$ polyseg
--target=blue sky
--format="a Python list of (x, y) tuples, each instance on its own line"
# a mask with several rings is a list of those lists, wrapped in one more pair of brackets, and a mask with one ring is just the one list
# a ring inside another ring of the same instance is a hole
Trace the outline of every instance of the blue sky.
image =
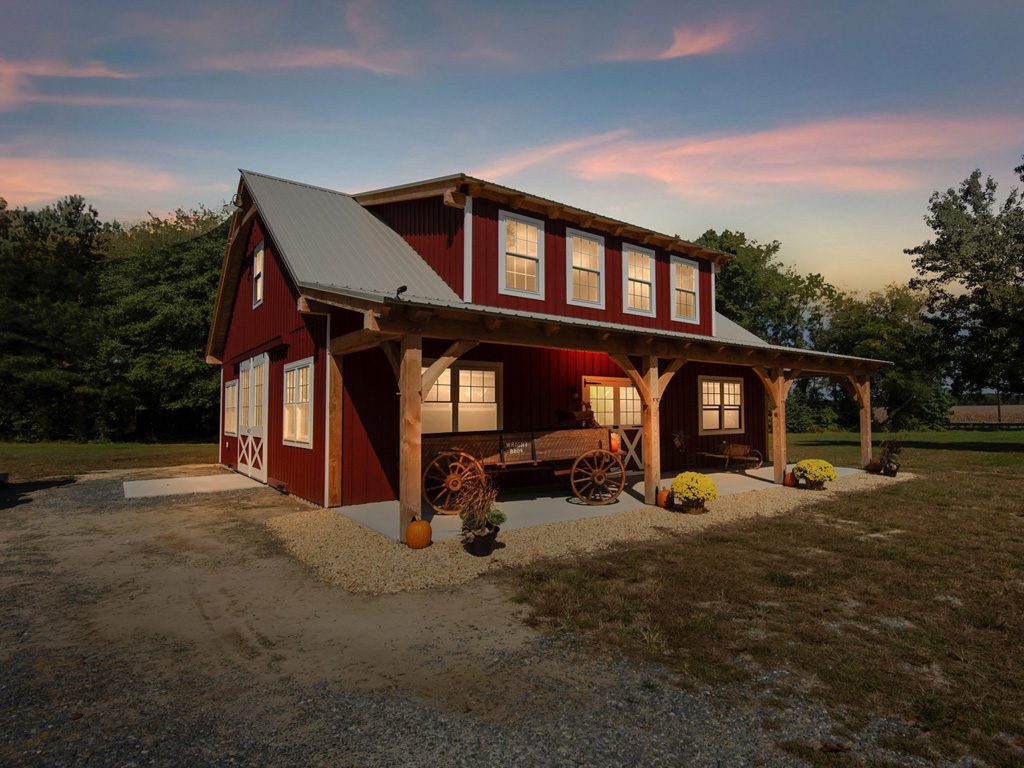
[(37, 206), (68, 193), (84, 193), (106, 216), (129, 220), (196, 204), (220, 205), (234, 190), (239, 166), (352, 192), (462, 171), (692, 239), (709, 227), (739, 229), (759, 240), (782, 240), (784, 258), (804, 271), (818, 271), (843, 288), (866, 290), (910, 277), (909, 259), (901, 251), (929, 236), (922, 219), (930, 192), (956, 184), (977, 166), (993, 174), (1007, 190), (1024, 149), (1024, 69), (1020, 64), (1024, 3), (1008, 0), (965, 2), (585, 2), (569, 3), (430, 0), (415, 3), (367, 2), (68, 2), (0, 0), (0, 195), (13, 205)]

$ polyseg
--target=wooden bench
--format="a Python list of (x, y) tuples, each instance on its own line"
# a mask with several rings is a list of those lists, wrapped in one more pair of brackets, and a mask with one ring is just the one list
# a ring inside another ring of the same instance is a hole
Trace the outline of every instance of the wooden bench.
[(763, 455), (750, 445), (729, 443), (724, 443), (720, 452), (699, 452), (697, 455), (724, 460), (725, 469), (728, 469), (730, 462), (742, 462), (746, 464), (748, 469), (756, 469), (763, 465)]

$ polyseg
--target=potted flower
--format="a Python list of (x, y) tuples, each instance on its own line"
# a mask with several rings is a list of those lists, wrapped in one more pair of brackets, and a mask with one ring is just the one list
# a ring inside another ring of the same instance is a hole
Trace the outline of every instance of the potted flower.
[(837, 474), (833, 466), (827, 461), (816, 459), (806, 459), (799, 462), (794, 466), (793, 473), (796, 478), (803, 480), (808, 488), (814, 490), (822, 490), (826, 481), (833, 481), (837, 479)]
[(880, 458), (881, 471), (885, 476), (895, 477), (900, 466), (900, 455), (902, 447), (898, 441), (894, 440), (887, 440), (882, 442), (881, 446), (882, 450)]
[(476, 479), (466, 482), (460, 490), (457, 502), (462, 522), (462, 539), (464, 547), (471, 555), (482, 557), (491, 555), (496, 545), (496, 539), (501, 524), (505, 522), (507, 516), (495, 506), (498, 491), (492, 479), (486, 476), (481, 476)]
[(672, 493), (677, 507), (693, 513), (699, 513), (704, 511), (706, 501), (715, 500), (718, 495), (715, 483), (707, 475), (689, 471), (678, 474), (674, 479), (672, 485)]

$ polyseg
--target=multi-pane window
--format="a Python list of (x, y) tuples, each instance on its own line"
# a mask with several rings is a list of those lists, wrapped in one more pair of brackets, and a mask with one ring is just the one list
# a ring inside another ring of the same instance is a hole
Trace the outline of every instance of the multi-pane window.
[(694, 323), (698, 322), (698, 279), (699, 269), (696, 262), (673, 256), (672, 262), (673, 282), (673, 302), (672, 317), (676, 320)]
[(283, 428), (283, 439), (285, 443), (306, 446), (312, 446), (312, 380), (313, 362), (311, 357), (285, 366), (284, 371)]
[(253, 257), (253, 308), (257, 307), (262, 303), (264, 292), (264, 264), (265, 256), (264, 241), (260, 241), (254, 250)]
[(223, 412), (224, 425), (223, 430), (225, 435), (233, 435), (237, 434), (238, 425), (237, 421), (238, 415), (238, 380), (225, 383), (224, 389), (224, 414)]
[(499, 232), (502, 263), (500, 271), (500, 292), (516, 295), (526, 295), (535, 298), (543, 298), (544, 290), (543, 260), (544, 256), (544, 227), (540, 221), (502, 211), (499, 211)]
[(264, 364), (260, 363), (252, 366), (252, 380), (253, 392), (252, 415), (252, 426), (257, 428), (263, 426), (263, 408)]
[(593, 412), (595, 421), (602, 426), (640, 426), (642, 422), (642, 405), (638, 393), (627, 378), (591, 378), (584, 379), (584, 392)]
[(424, 395), (422, 420), (424, 433), (487, 431), (499, 429), (500, 420), (499, 367), (476, 364), (456, 364), (442, 372), (438, 379)]
[(244, 428), (249, 426), (250, 394), (250, 370), (247, 368), (242, 368), (239, 374), (239, 396), (240, 426)]
[(604, 266), (604, 241), (601, 237), (569, 229), (566, 233), (568, 277), (567, 284), (567, 301), (572, 304), (588, 305), (603, 308), (604, 302), (603, 270)]
[(653, 251), (629, 245), (623, 245), (624, 297), (623, 307), (627, 313), (655, 315), (654, 290), (655, 260)]
[(738, 432), (743, 430), (743, 382), (739, 379), (719, 379), (700, 377), (701, 395), (700, 432), (704, 434), (709, 433)]

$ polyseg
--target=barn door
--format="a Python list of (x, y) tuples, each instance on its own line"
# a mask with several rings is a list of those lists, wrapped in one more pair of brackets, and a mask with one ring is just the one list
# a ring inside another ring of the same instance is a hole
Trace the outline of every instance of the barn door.
[(239, 397), (238, 416), (239, 420), (238, 465), (239, 471), (261, 482), (267, 482), (266, 458), (267, 454), (266, 435), (266, 422), (268, 410), (269, 361), (267, 355), (263, 354), (246, 361), (240, 365), (239, 378)]
[(627, 469), (643, 469), (642, 436), (642, 406), (639, 395), (628, 379), (624, 378), (596, 377), (584, 377), (584, 400), (589, 403), (597, 423), (615, 430), (620, 436), (620, 443)]

